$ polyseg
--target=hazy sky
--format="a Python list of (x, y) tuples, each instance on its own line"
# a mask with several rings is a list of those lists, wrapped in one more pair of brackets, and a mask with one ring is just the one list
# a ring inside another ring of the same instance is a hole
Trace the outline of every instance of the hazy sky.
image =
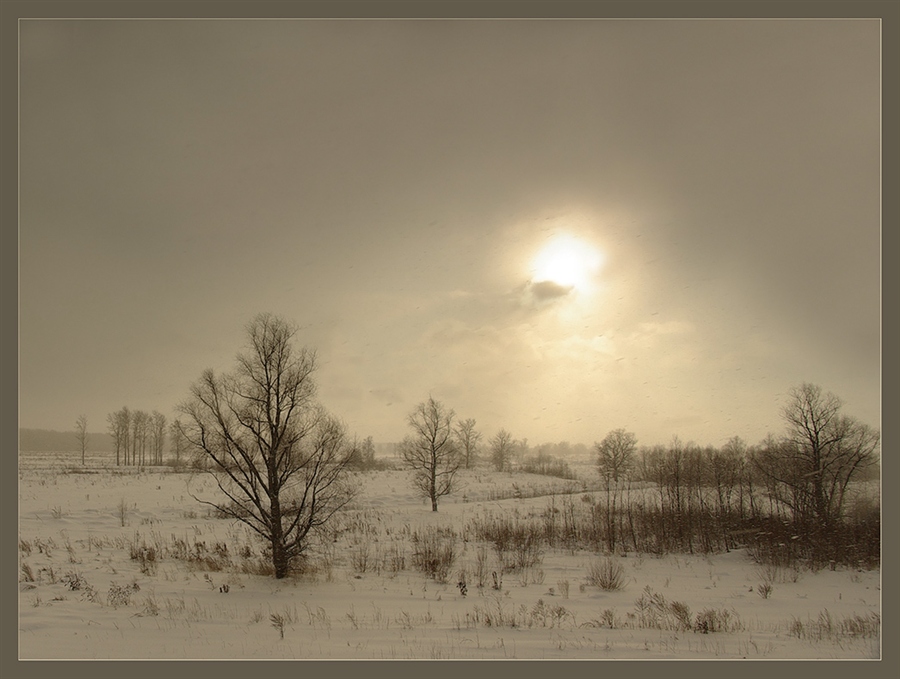
[[(358, 435), (393, 442), (407, 434), (406, 414), (430, 394), (476, 422), (487, 438), (503, 427), (532, 443), (563, 440), (591, 443), (617, 427), (633, 431), (642, 445), (680, 440), (719, 445), (735, 434), (752, 443), (783, 429), (778, 412), (790, 387), (809, 380), (842, 397), (846, 412), (880, 428), (880, 23), (866, 20), (276, 21), (22, 21), (20, 23), (20, 426), (70, 430), (81, 413), (92, 431), (105, 430), (107, 414), (125, 405), (169, 416), (203, 369), (231, 370), (248, 321), (261, 310), (277, 313), (300, 325), (299, 342), (318, 350), (320, 399)], [(581, 253), (536, 264), (543, 250), (565, 237), (578, 240)]]

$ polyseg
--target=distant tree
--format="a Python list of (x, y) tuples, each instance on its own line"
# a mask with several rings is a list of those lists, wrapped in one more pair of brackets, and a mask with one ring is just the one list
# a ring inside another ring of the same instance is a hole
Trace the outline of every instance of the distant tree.
[(76, 436), (80, 445), (81, 455), (81, 462), (83, 466), (85, 463), (85, 455), (89, 436), (87, 432), (87, 420), (86, 416), (82, 414), (76, 419)]
[(235, 371), (220, 376), (207, 369), (191, 389), (191, 397), (178, 408), (186, 419), (179, 430), (192, 447), (207, 459), (207, 468), (215, 480), (222, 498), (201, 501), (214, 507), (222, 513), (246, 524), (268, 543), (275, 577), (284, 578), (306, 551), (311, 533), (326, 524), (353, 496), (353, 488), (347, 483), (346, 471), (350, 456), (345, 427), (315, 401), (315, 352), (294, 347), (295, 327), (272, 314), (258, 314), (247, 327), (248, 345), (238, 357)]
[(147, 413), (141, 410), (137, 410), (132, 413), (131, 424), (132, 422), (132, 463), (142, 467), (145, 463), (145, 456), (150, 417)]
[(522, 472), (545, 475), (574, 480), (576, 476), (570, 469), (568, 464), (563, 460), (553, 456), (546, 451), (549, 446), (543, 444), (537, 448), (536, 454), (524, 458), (521, 466)]
[(510, 471), (515, 445), (511, 433), (502, 428), (490, 441), (491, 455), (491, 460), (493, 465), (497, 471)]
[(530, 448), (527, 437), (513, 441), (513, 459), (519, 462), (529, 454)]
[(171, 446), (171, 451), (174, 455), (174, 462), (176, 467), (181, 467), (182, 455), (188, 450), (188, 443), (185, 439), (182, 429), (182, 423), (176, 419), (171, 422), (169, 426), (169, 439)]
[(134, 445), (131, 433), (131, 427), (132, 413), (129, 408), (123, 407), (118, 414), (119, 424), (122, 428), (123, 450), (123, 463), (126, 465), (133, 464), (132, 460), (134, 456), (133, 449)]
[(455, 488), (456, 475), (463, 462), (454, 434), (453, 425), (454, 411), (445, 407), (442, 403), (431, 397), (426, 401), (421, 403), (408, 415), (408, 423), (414, 432), (402, 441), (400, 447), (401, 457), (406, 468), (413, 472), (412, 485), (424, 496), (431, 499), (432, 511), (438, 511), (438, 499), (453, 492)]
[(609, 432), (600, 443), (595, 444), (598, 470), (607, 487), (613, 487), (631, 471), (634, 465), (634, 459), (637, 446), (636, 435), (621, 428)]
[(166, 435), (166, 427), (167, 421), (165, 416), (157, 411), (153, 411), (149, 418), (149, 423), (151, 450), (154, 465), (161, 465), (163, 462), (163, 457)]
[(108, 430), (113, 439), (117, 466), (123, 463), (128, 465), (128, 446), (130, 427), (130, 412), (126, 406), (118, 411), (109, 414), (107, 417)]
[(607, 544), (610, 551), (614, 551), (621, 528), (618, 523), (617, 510), (622, 491), (622, 485), (634, 466), (634, 459), (637, 446), (637, 440), (635, 434), (620, 428), (609, 432), (601, 442), (595, 444), (597, 466), (605, 492), (606, 502), (606, 522)]
[(362, 442), (355, 440), (350, 446), (350, 459), (348, 463), (348, 468), (356, 470), (368, 470), (372, 469), (376, 466), (375, 459), (375, 445), (372, 437), (368, 436)]
[(710, 480), (716, 492), (716, 499), (717, 513), (720, 518), (726, 518), (732, 514), (735, 489), (740, 487), (742, 462), (746, 455), (747, 447), (743, 440), (739, 437), (731, 437), (721, 449), (710, 448), (706, 449), (707, 465), (711, 477)]
[(455, 435), (463, 457), (463, 465), (465, 469), (471, 469), (477, 461), (478, 445), (483, 435), (475, 429), (476, 423), (474, 419), (471, 418), (457, 422), (455, 429)]
[(818, 385), (805, 383), (791, 390), (788, 402), (781, 412), (787, 426), (787, 433), (780, 439), (771, 439), (754, 458), (757, 467), (765, 479), (770, 492), (777, 501), (789, 507), (795, 520), (807, 525), (814, 525), (826, 533), (841, 519), (848, 485), (865, 470), (876, 462), (880, 436), (877, 431), (853, 418), (841, 414), (842, 402), (834, 394), (824, 393)]

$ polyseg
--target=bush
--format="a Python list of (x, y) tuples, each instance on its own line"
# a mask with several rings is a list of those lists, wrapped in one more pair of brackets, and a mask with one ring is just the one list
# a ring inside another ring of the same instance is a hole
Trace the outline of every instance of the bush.
[(446, 582), (455, 557), (455, 548), (456, 534), (452, 529), (429, 526), (421, 534), (418, 530), (412, 534), (413, 552), (413, 563), (416, 569), (442, 583)]
[(491, 542), (497, 554), (502, 573), (521, 572), (541, 565), (543, 561), (542, 545), (544, 541), (544, 526), (537, 522), (522, 522), (505, 517), (490, 517), (483, 520), (475, 519), (474, 530), (477, 539)]
[[(676, 601), (668, 602), (663, 595), (652, 591), (648, 585), (641, 596), (635, 603), (639, 627), (665, 630), (688, 631), (692, 629), (692, 619), (690, 609), (685, 602)], [(698, 620), (707, 613), (698, 615)]]
[(599, 587), (605, 591), (617, 591), (623, 589), (625, 585), (625, 571), (621, 564), (613, 558), (609, 557), (605, 557), (597, 561), (592, 562), (589, 567), (587, 577), (588, 584)]
[(527, 473), (537, 474), (556, 477), (569, 480), (575, 480), (578, 476), (573, 473), (565, 461), (550, 455), (543, 453), (525, 458), (522, 465), (521, 470)]
[(694, 631), (702, 633), (730, 632), (739, 631), (742, 627), (737, 614), (723, 608), (717, 609), (708, 608), (698, 613), (696, 619), (694, 627)]
[(826, 641), (834, 643), (843, 639), (878, 638), (881, 630), (881, 619), (879, 614), (872, 612), (865, 615), (856, 614), (839, 619), (834, 618), (827, 609), (820, 612), (816, 620), (810, 619), (804, 622), (798, 618), (794, 617), (788, 627), (789, 634), (798, 638), (817, 642)]
[(108, 590), (107, 599), (107, 603), (116, 608), (120, 606), (128, 606), (131, 602), (131, 596), (135, 591), (139, 591), (140, 587), (135, 582), (131, 585), (119, 585), (113, 582)]

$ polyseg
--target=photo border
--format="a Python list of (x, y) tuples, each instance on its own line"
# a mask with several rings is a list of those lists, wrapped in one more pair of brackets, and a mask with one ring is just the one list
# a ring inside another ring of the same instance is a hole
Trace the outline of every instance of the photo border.
[[(550, 0), (510, 2), (486, 1), (341, 1), (323, 2), (248, 0), (118, 2), (83, 0), (56, 1), (3, 0), (0, 6), (0, 75), (2, 90), (0, 170), (3, 174), (0, 189), (2, 308), (2, 451), (0, 458), (0, 521), (4, 546), (0, 560), (0, 677), (9, 678), (180, 677), (224, 679), (257, 675), (275, 678), (310, 671), (315, 676), (364, 670), (378, 677), (448, 676), (462, 671), (488, 674), (507, 670), (523, 677), (539, 676), (559, 668), (572, 677), (612, 673), (616, 677), (646, 677), (663, 673), (667, 677), (755, 677), (761, 674), (821, 679), (853, 676), (860, 679), (900, 676), (897, 578), (898, 546), (891, 522), (882, 542), (882, 657), (881, 661), (695, 661), (585, 660), (563, 661), (264, 661), (53, 661), (18, 661), (17, 520), (18, 378), (18, 25), (20, 19), (61, 18), (488, 18), (775, 18), (874, 18), (882, 21), (882, 191), (882, 253), (896, 251), (900, 178), (898, 163), (898, 87), (900, 67), (900, 4), (893, 0), (845, 0), (806, 2), (801, 0), (712, 2), (656, 0), (625, 2)], [(886, 375), (894, 376), (895, 361), (882, 351), (882, 412), (899, 412), (894, 394), (885, 389)], [(899, 480), (897, 455), (883, 456), (882, 479)], [(890, 492), (882, 496), (882, 516), (898, 516), (898, 493)], [(883, 338), (896, 337), (895, 318), (882, 315), (882, 347), (897, 345)], [(882, 303), (894, 289), (896, 274), (882, 266)], [(882, 442), (893, 443), (894, 422), (882, 421)]]

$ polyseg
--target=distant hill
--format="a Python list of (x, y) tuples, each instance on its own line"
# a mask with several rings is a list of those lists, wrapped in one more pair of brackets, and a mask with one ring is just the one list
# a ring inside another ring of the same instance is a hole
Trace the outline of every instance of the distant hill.
[[(66, 432), (52, 430), (19, 428), (19, 452), (80, 452), (80, 445), (74, 430)], [(111, 435), (107, 433), (100, 433), (88, 432), (87, 451), (92, 452), (114, 452), (114, 443)], [(377, 457), (391, 457), (396, 456), (396, 443), (375, 443)]]
[[(69, 452), (80, 451), (80, 444), (74, 431), (67, 432), (39, 429), (29, 429), (19, 428), (19, 451), (28, 452)], [(114, 451), (112, 437), (107, 433), (98, 433), (88, 432), (87, 450), (94, 452), (110, 452)]]

